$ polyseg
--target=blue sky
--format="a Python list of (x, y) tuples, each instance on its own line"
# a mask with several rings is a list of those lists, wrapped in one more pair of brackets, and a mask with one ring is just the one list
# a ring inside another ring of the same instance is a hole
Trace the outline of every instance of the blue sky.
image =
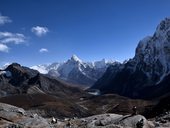
[(133, 57), (135, 53), (135, 49), (139, 41), (147, 35), (152, 35), (160, 21), (166, 17), (170, 16), (170, 0), (0, 0), (0, 65), (4, 65), (6, 63), (17, 62), (23, 65), (28, 66), (39, 64), (66, 60), (75, 54), (83, 60), (88, 61), (101, 60), (102, 58), (122, 61)]

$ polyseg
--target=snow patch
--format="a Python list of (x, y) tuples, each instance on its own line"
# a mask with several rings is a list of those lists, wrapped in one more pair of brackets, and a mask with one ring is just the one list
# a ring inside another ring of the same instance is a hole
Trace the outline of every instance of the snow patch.
[(100, 91), (101, 90), (95, 89), (91, 89), (93, 90), (89, 90), (88, 93), (92, 95), (99, 96), (101, 94)]
[(73, 56), (72, 54), (71, 60), (82, 63), (82, 60), (80, 59), (74, 54)]
[(38, 71), (43, 74), (47, 74), (48, 72), (48, 70), (46, 70), (46, 67), (41, 65), (37, 65), (39, 66), (34, 66), (30, 67), (30, 68)]
[(0, 75), (6, 75), (6, 77), (12, 77), (12, 73), (9, 71), (0, 71)]

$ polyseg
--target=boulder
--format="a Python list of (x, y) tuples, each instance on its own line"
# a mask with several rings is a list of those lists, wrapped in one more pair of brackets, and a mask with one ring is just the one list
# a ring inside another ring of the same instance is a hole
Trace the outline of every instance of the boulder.
[(30, 116), (24, 109), (20, 108), (10, 105), (2, 103), (0, 103), (0, 127), (3, 128), (29, 128), (27, 127), (32, 128), (46, 128), (50, 127), (50, 126), (46, 119), (43, 118), (39, 116), (33, 117)]

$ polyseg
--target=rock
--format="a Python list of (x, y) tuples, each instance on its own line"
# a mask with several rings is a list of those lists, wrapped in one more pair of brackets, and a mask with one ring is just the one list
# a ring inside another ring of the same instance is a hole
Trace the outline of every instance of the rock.
[(25, 114), (25, 110), (21, 108), (16, 107), (8, 104), (0, 103), (0, 112), (14, 112), (24, 115)]
[(24, 127), (28, 128), (26, 127), (33, 128), (45, 128), (43, 127), (47, 128), (50, 127), (50, 126), (46, 119), (43, 118), (39, 116), (37, 116), (33, 118), (30, 117), (29, 114), (26, 113), (24, 109), (20, 108), (10, 105), (2, 103), (0, 103), (0, 127), (3, 128), (26, 128)]
[(169, 128), (170, 126), (170, 113), (169, 112), (165, 112), (167, 113), (160, 115), (160, 116), (155, 118), (155, 121), (153, 121), (155, 125), (155, 128)]
[[(140, 115), (130, 116), (132, 115), (126, 115), (126, 116), (114, 114), (102, 114), (100, 115), (96, 115), (89, 117), (75, 120), (74, 119), (71, 123), (73, 127), (74, 128), (85, 128), (83, 127), (88, 128), (154, 128), (154, 125), (150, 122), (146, 120), (146, 118)], [(137, 127), (137, 125), (142, 119), (143, 127)]]
[(53, 124), (57, 123), (57, 119), (56, 119), (53, 117), (51, 121), (52, 125)]

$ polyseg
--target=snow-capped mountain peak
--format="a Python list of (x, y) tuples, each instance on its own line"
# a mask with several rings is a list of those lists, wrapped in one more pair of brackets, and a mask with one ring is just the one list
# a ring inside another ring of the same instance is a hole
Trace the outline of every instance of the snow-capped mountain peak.
[(47, 65), (42, 65), (32, 66), (31, 68), (39, 71), (40, 73), (45, 74), (51, 75), (51, 76), (59, 78), (66, 81), (78, 84), (88, 85), (92, 85), (97, 79), (101, 77), (106, 70), (109, 65), (114, 64), (114, 63), (107, 62), (105, 59), (99, 60), (101, 61), (89, 62), (84, 62), (75, 55), (72, 55), (72, 57), (66, 61), (62, 63), (57, 62)]
[[(170, 38), (170, 18), (165, 18), (165, 19), (161, 21), (161, 22), (158, 26), (155, 33), (154, 32), (153, 36), (149, 36), (140, 41), (138, 46), (136, 50), (136, 54), (135, 58), (138, 62), (142, 62), (145, 63), (146, 67), (150, 67), (148, 70), (147, 68), (143, 71), (148, 73), (145, 74), (152, 76), (153, 72), (159, 76), (159, 77), (163, 77), (169, 74), (170, 64), (170, 44), (169, 46)], [(163, 79), (158, 79), (158, 83), (161, 80)], [(162, 67), (164, 68), (161, 68)]]
[(49, 66), (47, 65), (37, 65), (30, 67), (30, 68), (38, 71), (43, 74), (47, 74), (48, 72), (47, 67)]
[(74, 53), (71, 58), (72, 61), (74, 61), (82, 63), (82, 60), (78, 58)]
[(105, 66), (107, 63), (105, 59), (103, 59), (99, 61), (95, 61), (94, 64), (95, 68), (101, 68), (105, 67)]

